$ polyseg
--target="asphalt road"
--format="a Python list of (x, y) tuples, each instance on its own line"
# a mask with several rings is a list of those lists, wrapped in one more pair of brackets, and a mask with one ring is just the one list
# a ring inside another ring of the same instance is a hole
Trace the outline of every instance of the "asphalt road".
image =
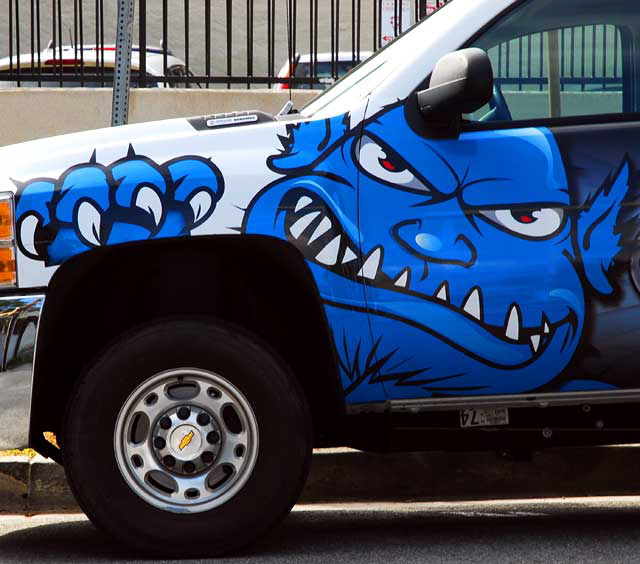
[[(281, 527), (259, 545), (232, 558), (219, 559), (215, 562), (255, 563), (396, 563), (520, 563), (608, 563), (638, 562), (640, 551), (640, 497), (603, 497), (546, 500), (434, 503), (407, 503), (298, 506)], [(0, 563), (53, 563), (150, 562), (128, 554), (100, 534), (82, 516), (0, 517)]]

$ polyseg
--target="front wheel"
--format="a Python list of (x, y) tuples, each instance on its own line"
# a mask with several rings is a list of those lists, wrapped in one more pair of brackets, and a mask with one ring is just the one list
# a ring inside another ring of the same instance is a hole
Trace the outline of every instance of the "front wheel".
[(286, 515), (297, 498), (307, 473), (311, 449), (310, 420), (307, 405), (298, 384), (280, 360), (253, 337), (236, 328), (213, 322), (173, 321), (148, 326), (128, 335), (109, 348), (84, 375), (69, 406), (63, 432), (63, 456), (68, 479), (81, 507), (97, 526), (131, 547), (156, 556), (206, 556), (224, 553), (252, 542)]

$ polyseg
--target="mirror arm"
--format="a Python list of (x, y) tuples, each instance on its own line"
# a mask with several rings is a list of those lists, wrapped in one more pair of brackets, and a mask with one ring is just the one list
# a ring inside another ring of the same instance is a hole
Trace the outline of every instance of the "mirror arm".
[(420, 104), (420, 92), (415, 101), (418, 114), (422, 117), (422, 126), (423, 134), (432, 139), (457, 139), (460, 134), (462, 126), (462, 118), (461, 114), (449, 112), (442, 109), (436, 110), (431, 108), (427, 109)]

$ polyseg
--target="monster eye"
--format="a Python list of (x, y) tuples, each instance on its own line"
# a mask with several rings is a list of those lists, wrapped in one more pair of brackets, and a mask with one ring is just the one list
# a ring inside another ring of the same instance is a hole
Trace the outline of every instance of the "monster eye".
[(359, 145), (357, 157), (359, 165), (365, 173), (374, 178), (393, 185), (422, 192), (430, 192), (429, 188), (421, 181), (411, 169), (408, 163), (397, 153), (390, 148), (381, 144), (368, 135), (364, 135)]
[(561, 208), (540, 208), (531, 208), (507, 209), (484, 211), (480, 212), (482, 216), (501, 227), (524, 237), (537, 238), (544, 238), (552, 236), (560, 230), (564, 224), (565, 216), (565, 211)]

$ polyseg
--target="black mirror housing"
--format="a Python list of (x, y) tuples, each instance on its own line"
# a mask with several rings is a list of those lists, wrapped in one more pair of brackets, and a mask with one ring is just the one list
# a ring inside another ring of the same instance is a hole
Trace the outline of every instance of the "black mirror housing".
[(436, 65), (431, 77), (429, 88), (417, 93), (417, 103), (421, 113), (429, 123), (431, 129), (440, 130), (443, 136), (457, 135), (459, 132), (462, 114), (473, 112), (485, 105), (492, 98), (494, 81), (491, 62), (486, 52), (476, 47), (452, 52), (440, 59)]

